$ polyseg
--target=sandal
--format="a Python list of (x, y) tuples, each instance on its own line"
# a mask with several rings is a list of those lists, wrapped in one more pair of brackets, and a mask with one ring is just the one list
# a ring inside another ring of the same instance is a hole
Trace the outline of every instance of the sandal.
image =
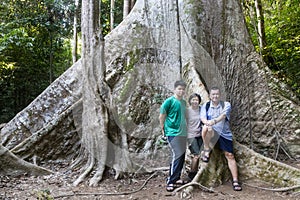
[[(210, 162), (209, 161), (210, 155), (209, 157), (211, 150), (212, 149), (204, 149), (203, 151), (203, 155), (201, 156), (201, 160), (206, 163)], [(208, 155), (204, 155), (207, 153), (208, 153)]]
[(166, 189), (167, 192), (173, 192), (175, 188), (174, 184), (167, 184)]
[(233, 180), (232, 185), (234, 191), (242, 191), (242, 187), (241, 186), (237, 180)]
[(182, 186), (183, 185), (187, 184), (188, 182), (180, 179), (176, 181), (175, 184), (178, 185)]

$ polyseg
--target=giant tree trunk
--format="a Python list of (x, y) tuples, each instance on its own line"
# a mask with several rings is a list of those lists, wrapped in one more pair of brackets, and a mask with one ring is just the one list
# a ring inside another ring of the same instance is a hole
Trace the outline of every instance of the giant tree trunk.
[[(251, 164), (255, 166), (250, 158), (264, 157), (255, 153), (255, 151), (274, 158), (299, 155), (299, 121), (294, 120), (299, 118), (300, 109), (290, 91), (286, 91), (271, 74), (255, 51), (248, 34), (238, 0), (198, 1), (183, 1), (179, 4), (170, 0), (138, 0), (130, 14), (102, 41), (95, 24), (93, 1), (87, 0), (83, 2), (83, 33), (84, 49), (83, 58), (45, 90), (40, 96), (1, 129), (2, 144), (18, 156), (31, 162), (37, 154), (40, 161), (63, 159), (71, 165), (82, 168), (82, 174), (76, 179), (75, 184), (79, 183), (89, 174), (94, 174), (89, 185), (96, 185), (101, 179), (105, 166), (114, 169), (117, 177), (123, 172), (134, 173), (147, 171), (150, 167), (168, 166), (168, 157), (166, 147), (161, 147), (155, 142), (160, 134), (157, 116), (161, 102), (170, 95), (175, 80), (182, 78), (188, 83), (187, 93), (199, 92), (204, 100), (208, 100), (207, 89), (214, 85), (219, 86), (223, 92), (223, 98), (230, 101), (233, 106), (231, 126), (236, 140), (252, 148), (254, 151), (245, 150), (241, 151), (237, 150), (237, 156), (240, 166)], [(217, 168), (217, 159), (212, 159), (210, 164), (215, 171), (203, 170), (205, 174), (198, 175), (200, 182), (202, 177), (220, 175), (217, 179), (206, 179), (223, 181), (221, 174), (228, 172), (227, 168)], [(297, 181), (285, 182), (275, 181), (282, 185), (299, 184), (300, 171), (280, 164), (286, 171), (288, 176), (294, 177)], [(240, 171), (242, 178), (247, 178), (247, 174), (273, 174), (265, 168), (256, 168), (249, 167)], [(59, 138), (59, 142), (50, 140), (50, 138)], [(268, 162), (279, 164), (275, 161), (268, 160)], [(240, 156), (240, 152), (246, 152), (245, 155)], [(75, 155), (76, 161), (71, 163)], [(260, 179), (267, 179), (263, 175)]]

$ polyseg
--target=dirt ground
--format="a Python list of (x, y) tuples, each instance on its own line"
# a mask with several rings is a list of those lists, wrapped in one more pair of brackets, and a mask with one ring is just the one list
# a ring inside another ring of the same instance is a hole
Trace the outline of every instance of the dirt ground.
[[(67, 172), (41, 177), (30, 177), (26, 175), (14, 178), (6, 176), (0, 176), (0, 200), (10, 200), (14, 199), (18, 200), (45, 199), (60, 199), (83, 200), (120, 200), (124, 199), (133, 200), (174, 200), (181, 199), (182, 192), (180, 191), (175, 194), (165, 191), (165, 179), (167, 175), (167, 171), (161, 171), (154, 174), (141, 174), (137, 176), (125, 177), (116, 181), (112, 176), (107, 175), (98, 187), (90, 187), (83, 183), (76, 187), (72, 186), (72, 181), (74, 181), (74, 177), (70, 177)], [(230, 181), (211, 189), (215, 192), (204, 191), (196, 186), (191, 195), (186, 198), (193, 199), (227, 200), (231, 199), (240, 200), (283, 200), (281, 199), (292, 200), (300, 199), (300, 188), (296, 191), (275, 192), (253, 187), (253, 186), (257, 186), (265, 188), (272, 188), (271, 184), (258, 181), (254, 179), (252, 180), (243, 180), (243, 191), (239, 192), (233, 191)], [(299, 162), (296, 167), (300, 167)]]

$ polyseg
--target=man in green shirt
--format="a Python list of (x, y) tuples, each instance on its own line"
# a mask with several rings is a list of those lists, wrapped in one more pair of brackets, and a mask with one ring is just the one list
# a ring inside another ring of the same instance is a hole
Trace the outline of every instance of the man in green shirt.
[(183, 98), (185, 92), (186, 84), (181, 80), (175, 82), (174, 87), (174, 95), (165, 100), (162, 105), (160, 109), (160, 113), (159, 118), (160, 124), (162, 131), (163, 136), (167, 136), (168, 143), (171, 149), (172, 155), (169, 172), (169, 176), (167, 179), (167, 185), (166, 190), (170, 192), (174, 190), (175, 184), (184, 184), (184, 181), (180, 179), (182, 169), (184, 165), (186, 148), (187, 133), (186, 118), (185, 114), (186, 112), (186, 102)]

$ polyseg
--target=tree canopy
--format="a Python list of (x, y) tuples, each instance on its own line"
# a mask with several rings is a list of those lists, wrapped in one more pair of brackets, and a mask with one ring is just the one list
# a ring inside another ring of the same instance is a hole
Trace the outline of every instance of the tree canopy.
[(26, 106), (52, 82), (56, 78), (68, 68), (71, 64), (71, 49), (69, 37), (72, 26), (72, 8), (67, 1), (56, 1), (52, 0), (44, 1), (11, 1), (5, 0), (1, 2), (0, 13), (1, 13), (0, 40), (0, 88), (1, 92), (0, 105), (1, 113), (0, 122), (5, 122), (11, 118)]

